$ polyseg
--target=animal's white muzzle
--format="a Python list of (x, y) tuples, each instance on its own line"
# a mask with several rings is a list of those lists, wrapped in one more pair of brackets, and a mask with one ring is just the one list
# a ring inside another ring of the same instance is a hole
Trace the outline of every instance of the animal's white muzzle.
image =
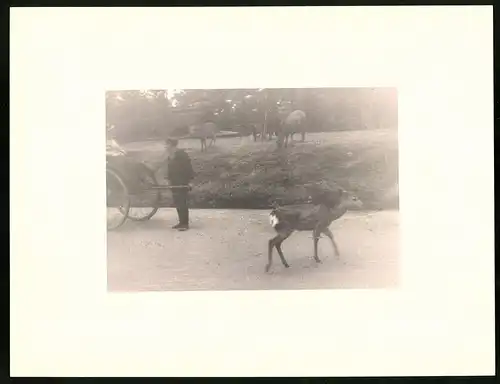
[(278, 217), (273, 214), (270, 214), (269, 216), (269, 220), (272, 227), (275, 227), (279, 222), (279, 221)]

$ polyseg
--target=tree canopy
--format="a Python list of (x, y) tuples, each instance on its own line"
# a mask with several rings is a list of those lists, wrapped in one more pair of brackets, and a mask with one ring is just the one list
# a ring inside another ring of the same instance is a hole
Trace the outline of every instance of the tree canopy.
[(397, 126), (397, 92), (395, 88), (261, 88), (259, 89), (200, 89), (166, 90), (141, 90), (107, 91), (106, 96), (106, 125), (115, 127), (114, 131), (116, 135), (125, 140), (141, 139), (163, 137), (181, 126), (209, 120), (216, 122), (221, 130), (242, 131), (247, 124), (262, 124), (265, 120), (271, 125), (277, 120), (279, 103), (284, 102), (291, 103), (293, 109), (301, 109), (306, 113), (309, 131), (355, 130), (359, 129), (392, 128)]

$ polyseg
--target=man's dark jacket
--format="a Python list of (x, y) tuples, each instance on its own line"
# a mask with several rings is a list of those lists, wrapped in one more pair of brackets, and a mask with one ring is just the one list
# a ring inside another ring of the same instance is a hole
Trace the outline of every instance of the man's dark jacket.
[(171, 185), (186, 185), (190, 183), (194, 176), (194, 172), (192, 166), (191, 161), (187, 153), (183, 150), (177, 150), (172, 157), (168, 159), (168, 168), (167, 177)]

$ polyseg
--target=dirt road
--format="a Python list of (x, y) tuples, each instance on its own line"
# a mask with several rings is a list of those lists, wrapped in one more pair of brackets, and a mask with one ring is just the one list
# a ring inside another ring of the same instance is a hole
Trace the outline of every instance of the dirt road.
[(178, 232), (169, 228), (176, 223), (176, 212), (172, 209), (162, 209), (148, 222), (135, 222), (127, 221), (123, 227), (108, 233), (108, 291), (213, 290), (260, 289), (392, 288), (397, 285), (399, 270), (399, 211), (348, 213), (330, 226), (342, 255), (337, 260), (333, 255), (333, 250), (328, 238), (322, 238), (319, 243), (319, 255), (324, 263), (316, 264), (313, 259), (313, 242), (310, 232), (296, 232), (281, 246), (290, 266), (289, 270), (283, 267), (275, 250), (273, 269), (266, 275), (264, 268), (267, 261), (267, 242), (275, 234), (268, 222), (268, 211), (252, 210), (191, 210), (191, 231)]

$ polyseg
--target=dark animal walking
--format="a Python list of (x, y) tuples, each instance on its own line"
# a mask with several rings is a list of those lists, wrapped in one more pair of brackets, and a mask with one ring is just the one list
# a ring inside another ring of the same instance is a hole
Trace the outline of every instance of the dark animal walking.
[(331, 192), (325, 192), (314, 197), (312, 203), (284, 206), (272, 210), (269, 216), (271, 226), (275, 229), (277, 235), (268, 241), (268, 263), (265, 269), (267, 273), (272, 265), (272, 256), (273, 248), (276, 248), (282, 263), (287, 269), (289, 266), (281, 248), (282, 243), (295, 231), (313, 231), (314, 259), (317, 263), (321, 262), (318, 256), (318, 244), (321, 234), (325, 235), (330, 239), (336, 255), (340, 255), (339, 250), (332, 233), (329, 228), (330, 224), (345, 214), (347, 210), (357, 207), (361, 207), (362, 203), (357, 197), (349, 194), (342, 190)]

